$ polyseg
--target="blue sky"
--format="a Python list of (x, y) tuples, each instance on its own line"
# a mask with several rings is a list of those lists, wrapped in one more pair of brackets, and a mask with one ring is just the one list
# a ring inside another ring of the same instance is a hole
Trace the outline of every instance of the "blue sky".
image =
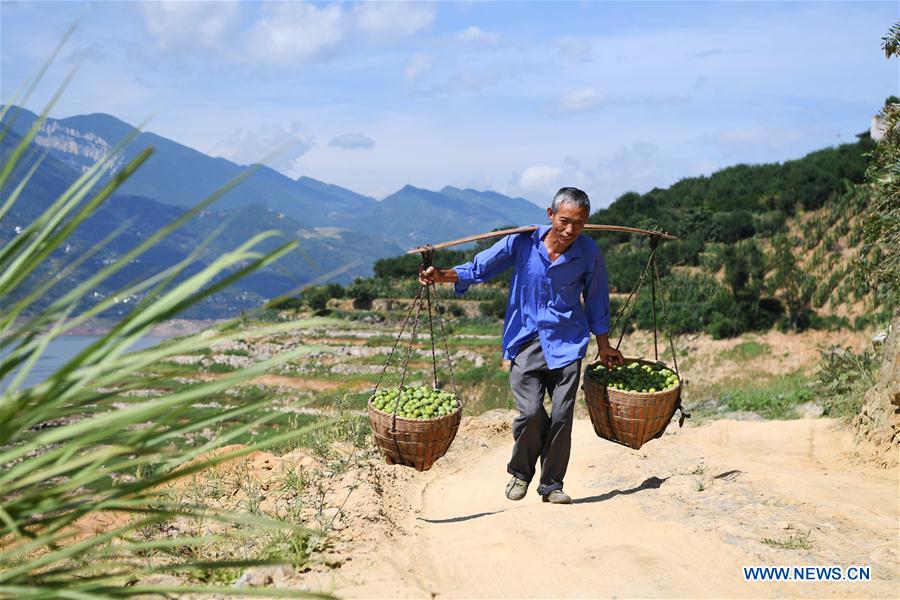
[(408, 183), (435, 190), (448, 184), (523, 196), (543, 206), (559, 186), (574, 185), (585, 189), (599, 208), (628, 190), (643, 192), (731, 165), (788, 160), (823, 147), (856, 140), (887, 95), (900, 93), (898, 62), (884, 59), (879, 40), (900, 16), (898, 2), (706, 2), (528, 2), (351, 3), (187, 2), (4, 2), (0, 3), (0, 98), (4, 103), (44, 61), (69, 25), (81, 16), (79, 27), (28, 106), (38, 112), (68, 71), (78, 65), (77, 75), (52, 113), (54, 117), (105, 111), (136, 125), (151, 116), (147, 129), (202, 151), (246, 164), (261, 160), (279, 146), (287, 149), (270, 164), (291, 177), (308, 176), (381, 198)]

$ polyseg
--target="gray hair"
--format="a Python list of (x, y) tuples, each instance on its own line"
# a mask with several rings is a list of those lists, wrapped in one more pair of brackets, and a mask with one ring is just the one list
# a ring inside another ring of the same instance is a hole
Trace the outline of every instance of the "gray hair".
[(555, 194), (550, 208), (554, 213), (557, 212), (559, 205), (565, 203), (570, 203), (582, 208), (586, 208), (590, 214), (590, 201), (588, 195), (583, 191), (574, 187), (563, 187)]

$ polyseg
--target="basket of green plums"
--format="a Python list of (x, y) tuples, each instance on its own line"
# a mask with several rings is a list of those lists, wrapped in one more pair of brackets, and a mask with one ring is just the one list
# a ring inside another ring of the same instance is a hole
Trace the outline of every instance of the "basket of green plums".
[(670, 421), (676, 409), (682, 384), (678, 374), (664, 363), (637, 358), (626, 358), (623, 365), (607, 366), (598, 361), (590, 364), (586, 369), (584, 385), (585, 399), (595, 431), (600, 437), (638, 449), (649, 440), (660, 436)]
[(456, 394), (427, 386), (403, 386), (377, 390), (368, 400), (368, 413), (376, 442), (387, 463), (414, 467), (420, 471), (428, 470), (437, 459), (444, 455), (455, 437), (461, 418), (461, 406)]

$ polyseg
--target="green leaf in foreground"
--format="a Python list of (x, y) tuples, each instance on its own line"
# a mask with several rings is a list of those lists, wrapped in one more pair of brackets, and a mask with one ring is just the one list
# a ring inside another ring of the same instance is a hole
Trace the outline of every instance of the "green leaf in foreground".
[[(309, 532), (301, 525), (246, 512), (216, 509), (167, 496), (169, 485), (251, 453), (300, 438), (330, 423), (326, 418), (292, 430), (257, 435), (252, 443), (217, 452), (224, 443), (253, 431), (277, 417), (264, 394), (240, 404), (200, 414), (191, 406), (311, 351), (303, 346), (202, 384), (184, 387), (127, 407), (111, 406), (110, 400), (116, 393), (153, 386), (155, 376), (147, 374), (147, 368), (176, 355), (202, 351), (217, 342), (255, 335), (280, 335), (305, 325), (281, 324), (250, 332), (236, 330), (237, 319), (219, 325), (206, 332), (133, 353), (133, 344), (160, 324), (257, 269), (296, 249), (296, 243), (287, 243), (265, 253), (258, 248), (277, 232), (262, 233), (183, 278), (178, 277), (197, 262), (199, 252), (161, 273), (122, 288), (118, 295), (143, 295), (143, 300), (107, 333), (36, 386), (24, 387), (22, 382), (52, 341), (109, 307), (109, 301), (91, 305), (86, 300), (98, 286), (246, 178), (249, 171), (223, 186), (175, 221), (40, 311), (31, 305), (65, 278), (56, 277), (34, 282), (34, 276), (80, 224), (107, 201), (152, 152), (149, 147), (118, 172), (109, 173), (120, 145), (87, 171), (21, 233), (0, 248), (0, 344), (0, 378), (16, 372), (0, 396), (0, 595), (25, 598), (94, 598), (186, 592), (297, 597), (303, 593), (203, 585), (191, 588), (133, 585), (143, 577), (159, 572), (208, 573), (276, 562), (270, 556), (186, 556), (176, 551), (271, 533), (302, 540)], [(0, 220), (22, 199), (35, 168), (32, 142), (50, 107), (9, 155), (0, 172)], [(207, 527), (208, 535), (153, 539), (139, 534), (177, 517), (226, 527)], [(217, 429), (215, 438), (194, 448), (176, 443), (187, 435), (205, 428)], [(114, 524), (106, 528), (91, 528), (91, 520), (103, 517)], [(114, 231), (90, 251), (96, 253), (119, 234)], [(32, 292), (12, 303), (13, 292), (24, 286)], [(62, 270), (73, 269), (86, 259), (82, 255)], [(0, 133), (0, 141), (9, 134), (9, 127)], [(25, 89), (33, 89), (40, 74)]]

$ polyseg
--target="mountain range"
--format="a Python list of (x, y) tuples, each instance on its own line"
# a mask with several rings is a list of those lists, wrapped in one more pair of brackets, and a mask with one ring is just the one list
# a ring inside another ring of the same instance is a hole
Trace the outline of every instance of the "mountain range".
[[(219, 157), (213, 157), (153, 133), (137, 131), (135, 127), (112, 116), (98, 113), (44, 121), (28, 156), (2, 194), (4, 198), (40, 156), (44, 158), (13, 209), (0, 223), (0, 243), (8, 241), (87, 169), (126, 140), (130, 140), (118, 151), (110, 177), (147, 146), (153, 148), (153, 154), (117, 191), (91, 219), (80, 227), (69, 241), (69, 252), (82, 252), (126, 222), (125, 231), (108, 247), (70, 276), (79, 281), (233, 179), (251, 171), (247, 178), (157, 247), (121, 273), (100, 295), (114, 292), (113, 287), (169, 266), (187, 255), (220, 225), (222, 232), (201, 255), (201, 264), (261, 231), (277, 229), (288, 239), (299, 239), (300, 249), (239, 283), (215, 302), (206, 302), (203, 317), (243, 309), (312, 281), (350, 282), (354, 277), (369, 275), (376, 259), (402, 254), (404, 248), (465, 236), (502, 226), (534, 223), (544, 220), (544, 211), (523, 198), (511, 198), (495, 192), (445, 187), (436, 192), (408, 185), (380, 201), (345, 188), (304, 176), (296, 180), (264, 165), (243, 166)], [(12, 106), (1, 125), (9, 130), (0, 149), (4, 160), (37, 119), (35, 113)], [(64, 265), (65, 256), (55, 260)]]

